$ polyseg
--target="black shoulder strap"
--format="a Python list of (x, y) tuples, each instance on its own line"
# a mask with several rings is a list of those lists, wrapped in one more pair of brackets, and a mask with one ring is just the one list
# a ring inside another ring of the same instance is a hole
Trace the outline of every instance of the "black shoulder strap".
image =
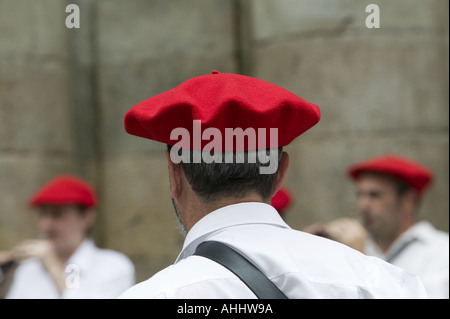
[(248, 260), (246, 258), (230, 247), (222, 243), (215, 241), (205, 241), (198, 246), (195, 252), (196, 255), (205, 257), (215, 261), (230, 270), (248, 286), (259, 299), (287, 299), (287, 296), (263, 273)]

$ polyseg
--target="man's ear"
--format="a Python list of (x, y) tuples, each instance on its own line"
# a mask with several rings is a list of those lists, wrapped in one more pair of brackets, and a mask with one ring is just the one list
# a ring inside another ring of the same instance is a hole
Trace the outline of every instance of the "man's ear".
[(170, 186), (171, 196), (173, 199), (177, 199), (179, 197), (181, 189), (182, 169), (181, 164), (177, 164), (173, 163), (170, 157), (170, 153), (167, 149), (166, 154), (166, 155), (168, 163), (169, 172)]
[(278, 170), (277, 174), (277, 178), (272, 193), (272, 197), (275, 195), (278, 190), (282, 187), (289, 165), (289, 157), (288, 153), (283, 151)]
[(96, 220), (97, 214), (96, 210), (92, 208), (88, 208), (84, 213), (83, 217), (84, 221), (85, 227), (87, 230), (91, 229), (94, 225)]
[(411, 189), (407, 191), (401, 196), (400, 202), (403, 208), (403, 211), (407, 212), (409, 214), (408, 218), (414, 218), (414, 217), (416, 213), (416, 208), (419, 202), (420, 198), (415, 190)]

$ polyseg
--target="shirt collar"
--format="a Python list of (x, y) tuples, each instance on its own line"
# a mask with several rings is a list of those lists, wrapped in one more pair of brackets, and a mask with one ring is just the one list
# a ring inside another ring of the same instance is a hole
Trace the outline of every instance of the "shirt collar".
[(256, 202), (246, 202), (237, 204), (229, 205), (218, 209), (206, 215), (194, 225), (186, 236), (182, 250), (176, 261), (177, 262), (193, 254), (197, 246), (217, 231), (234, 226), (249, 224), (267, 224), (285, 228), (290, 228), (283, 220), (275, 208), (268, 204)]

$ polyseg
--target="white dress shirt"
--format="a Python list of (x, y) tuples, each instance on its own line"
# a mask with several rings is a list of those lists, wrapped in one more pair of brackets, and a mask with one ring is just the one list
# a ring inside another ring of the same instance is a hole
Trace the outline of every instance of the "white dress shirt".
[(233, 298), (245, 299), (256, 297), (248, 287), (230, 271), (217, 263), (206, 258), (193, 255), (196, 248), (201, 242), (208, 240), (220, 241), (231, 246), (240, 252), (256, 265), (290, 298), (425, 298), (426, 294), (422, 284), (416, 275), (411, 274), (378, 258), (367, 256), (342, 244), (320, 237), (291, 229), (282, 219), (272, 206), (261, 203), (242, 203), (223, 207), (208, 214), (194, 225), (187, 235), (183, 248), (175, 263), (159, 272), (149, 279), (134, 286), (121, 295), (120, 298)]
[(63, 298), (67, 299), (72, 298), (116, 298), (123, 292), (130, 287), (135, 284), (135, 268), (131, 261), (124, 255), (116, 251), (98, 248), (91, 239), (86, 239), (68, 260), (65, 270), (66, 288), (60, 297), (56, 285), (39, 260), (35, 258), (23, 261), (16, 270), (14, 275), (12, 284), (6, 298), (13, 299), (28, 299), (37, 298), (42, 299), (59, 298)]
[(393, 243), (384, 255), (372, 240), (368, 240), (365, 248), (368, 255), (376, 256), (391, 263), (418, 275), (421, 279), (427, 291), (429, 298), (449, 298), (449, 234), (434, 228), (428, 221), (422, 221), (417, 223), (406, 231)]

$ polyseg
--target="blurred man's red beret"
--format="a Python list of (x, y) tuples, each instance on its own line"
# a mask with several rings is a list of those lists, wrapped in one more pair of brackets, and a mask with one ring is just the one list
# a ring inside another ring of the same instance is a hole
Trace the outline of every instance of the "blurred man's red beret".
[[(193, 120), (200, 120), (202, 131), (208, 128), (215, 128), (219, 130), (224, 138), (226, 128), (240, 128), (244, 130), (248, 128), (261, 129), (266, 129), (265, 148), (269, 148), (270, 142), (269, 128), (278, 128), (278, 147), (285, 146), (298, 136), (316, 124), (320, 118), (320, 111), (318, 106), (304, 100), (287, 90), (271, 83), (251, 77), (230, 73), (220, 73), (213, 70), (213, 74), (194, 77), (182, 83), (178, 86), (170, 90), (145, 100), (132, 107), (126, 114), (124, 120), (125, 130), (130, 134), (172, 145), (178, 142), (170, 139), (171, 133), (175, 128), (186, 128), (189, 132), (192, 139), (194, 135), (193, 128)], [(222, 151), (237, 151), (235, 143), (232, 150), (223, 145)], [(202, 141), (201, 149), (210, 141)], [(196, 149), (191, 141), (189, 148)], [(188, 148), (186, 145), (180, 148)]]
[(47, 204), (55, 205), (76, 204), (88, 207), (96, 207), (97, 199), (95, 192), (90, 184), (76, 176), (68, 175), (59, 175), (54, 178), (42, 186), (30, 199), (30, 205), (33, 207), (40, 205)]
[(283, 187), (272, 197), (271, 202), (272, 206), (278, 211), (280, 215), (283, 215), (287, 208), (292, 204), (293, 200), (293, 196), (292, 193), (285, 187)]
[(432, 172), (426, 167), (421, 164), (406, 158), (392, 154), (387, 154), (382, 156), (371, 158), (361, 162), (351, 165), (348, 170), (348, 174), (353, 180), (357, 180), (359, 176), (362, 172), (378, 172), (387, 174), (396, 178), (404, 182), (408, 185), (417, 190), (418, 194), (422, 194), (428, 185), (432, 182), (433, 176)]

